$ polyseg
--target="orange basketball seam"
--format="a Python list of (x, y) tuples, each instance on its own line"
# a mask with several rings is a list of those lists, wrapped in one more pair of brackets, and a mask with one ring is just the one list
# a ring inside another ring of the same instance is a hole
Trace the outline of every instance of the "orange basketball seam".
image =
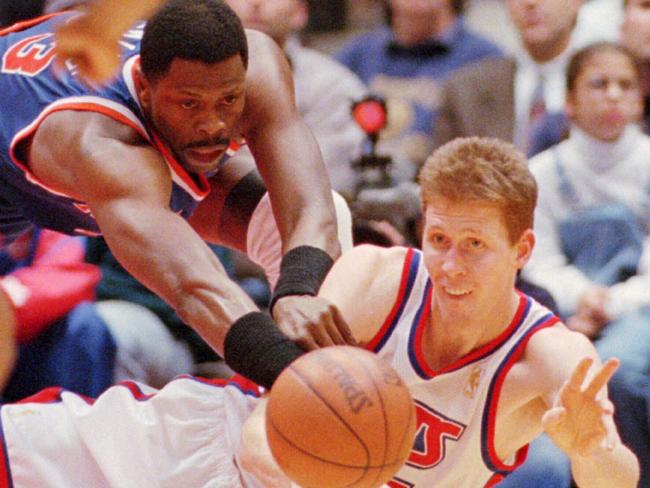
[[(368, 465), (363, 466), (361, 465), (345, 464), (321, 457), (308, 451), (297, 445), (290, 439), (286, 437), (273, 421), (272, 417), (270, 415), (268, 419), (271, 426), (277, 434), (281, 437), (292, 447), (298, 451), (308, 456), (328, 464), (344, 468), (361, 469), (381, 469), (393, 466), (398, 463), (395, 461), (391, 463), (377, 465)], [(348, 487), (353, 485), (344, 485)]]

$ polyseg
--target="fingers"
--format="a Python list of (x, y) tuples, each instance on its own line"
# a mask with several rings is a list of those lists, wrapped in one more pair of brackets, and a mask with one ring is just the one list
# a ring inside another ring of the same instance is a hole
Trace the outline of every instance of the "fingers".
[(585, 394), (594, 399), (598, 393), (608, 382), (619, 367), (620, 361), (616, 359), (608, 359), (590, 382), (585, 391)]
[(359, 344), (353, 335), (349, 326), (340, 313), (337, 307), (332, 306), (331, 309), (332, 318), (338, 332), (340, 333), (341, 341), (339, 344), (346, 344), (356, 346)]

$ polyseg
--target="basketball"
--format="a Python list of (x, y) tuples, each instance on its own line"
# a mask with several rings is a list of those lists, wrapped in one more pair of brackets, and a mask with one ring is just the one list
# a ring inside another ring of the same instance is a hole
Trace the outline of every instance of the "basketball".
[(286, 475), (303, 488), (341, 488), (346, 487), (369, 488), (382, 486), (396, 473), (405, 461), (411, 449), (415, 432), (415, 411), (410, 392), (397, 373), (388, 363), (369, 351), (349, 346), (332, 346), (307, 353), (296, 360), (278, 377), (270, 394), (265, 419), (267, 438), (274, 458)]

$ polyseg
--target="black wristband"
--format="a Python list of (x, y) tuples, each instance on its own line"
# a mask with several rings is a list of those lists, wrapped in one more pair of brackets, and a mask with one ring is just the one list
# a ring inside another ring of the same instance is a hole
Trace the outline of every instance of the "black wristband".
[(323, 250), (312, 246), (303, 245), (292, 249), (283, 256), (280, 268), (280, 275), (269, 305), (269, 309), (272, 313), (273, 307), (278, 299), (290, 295), (308, 295), (315, 296), (318, 292), (322, 283), (335, 261)]
[(237, 319), (226, 334), (224, 345), (224, 358), (226, 362), (233, 370), (260, 385), (270, 390), (277, 376), (291, 363), (306, 352), (281, 332), (269, 315), (261, 312), (251, 312)]

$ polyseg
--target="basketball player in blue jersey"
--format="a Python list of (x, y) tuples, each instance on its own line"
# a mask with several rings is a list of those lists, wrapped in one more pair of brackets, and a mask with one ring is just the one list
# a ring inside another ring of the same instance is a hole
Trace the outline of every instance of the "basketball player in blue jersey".
[[(636, 488), (640, 470), (634, 455), (621, 443), (613, 419), (606, 384), (618, 365), (615, 359), (602, 364), (587, 337), (567, 329), (548, 310), (514, 288), (516, 273), (526, 262), (534, 246), (532, 224), (537, 188), (524, 159), (512, 146), (498, 140), (471, 138), (452, 141), (435, 152), (423, 166), (420, 179), (425, 222), (422, 250), (358, 246), (337, 260), (322, 286), (319, 294), (337, 305), (359, 341), (388, 361), (408, 384), (415, 401), (418, 426), (414, 444), (407, 462), (386, 487), (391, 488), (462, 488), (493, 487), (525, 460), (527, 444), (544, 431), (570, 456), (577, 486), (593, 488)], [(225, 384), (183, 376), (158, 391), (129, 382), (113, 387), (93, 402), (69, 392), (48, 390), (19, 404), (0, 407), (0, 486), (62, 488), (77, 486), (134, 488), (167, 486), (249, 488), (288, 488), (292, 486), (274, 462), (264, 436), (264, 402), (256, 385), (237, 379)]]
[[(164, 298), (234, 369), (269, 387), (280, 370), (307, 348), (353, 342), (347, 327), (330, 304), (314, 295), (340, 249), (336, 224), (345, 229), (346, 205), (332, 196), (318, 147), (295, 108), (288, 62), (274, 43), (261, 33), (245, 32), (238, 18), (221, 0), (173, 0), (145, 24), (133, 26), (120, 40), (122, 69), (113, 83), (92, 90), (77, 79), (77, 67), (68, 62), (59, 73), (53, 69), (56, 53), (53, 31), (79, 14), (70, 12), (16, 25), (0, 33), (1, 70), (0, 79), (0, 236), (6, 244), (32, 224), (72, 234), (103, 234), (117, 259), (140, 281)], [(275, 286), (271, 310), (284, 335), (267, 315), (259, 312), (249, 297), (230, 278), (203, 240), (230, 246), (245, 252), (265, 268)], [(262, 177), (257, 177), (252, 158), (232, 152), (244, 139)]]

